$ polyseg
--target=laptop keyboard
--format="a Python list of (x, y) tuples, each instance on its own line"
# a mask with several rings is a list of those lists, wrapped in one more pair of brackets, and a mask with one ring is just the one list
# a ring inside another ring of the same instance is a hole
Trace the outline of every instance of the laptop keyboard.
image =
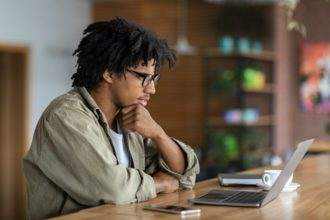
[(233, 194), (235, 195), (229, 197), (224, 200), (223, 201), (223, 202), (228, 203), (245, 203), (252, 204), (259, 203), (265, 198), (266, 194), (262, 192), (240, 192), (236, 194)]
[(232, 194), (229, 194), (225, 192), (226, 193), (210, 193), (205, 195), (200, 198), (201, 199), (205, 200), (203, 201), (212, 202), (218, 202), (223, 200), (227, 198)]

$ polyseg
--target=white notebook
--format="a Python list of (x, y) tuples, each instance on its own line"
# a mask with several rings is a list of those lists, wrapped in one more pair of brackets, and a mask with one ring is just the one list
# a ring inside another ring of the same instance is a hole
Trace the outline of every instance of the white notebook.
[(254, 185), (258, 186), (259, 185), (263, 185), (262, 178), (262, 174), (258, 175), (252, 174), (229, 174), (219, 173), (218, 176), (219, 181), (222, 186), (239, 185)]

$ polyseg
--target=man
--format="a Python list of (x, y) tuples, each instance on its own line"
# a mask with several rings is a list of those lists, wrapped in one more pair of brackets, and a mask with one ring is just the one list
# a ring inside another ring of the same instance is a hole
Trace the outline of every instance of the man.
[(31, 147), (24, 160), (24, 170), (27, 181), (28, 205), (28, 218), (37, 219), (56, 216), (72, 212), (84, 208), (109, 203), (119, 204), (144, 201), (156, 197), (156, 193), (169, 193), (174, 192), (180, 188), (192, 188), (195, 182), (196, 175), (199, 171), (198, 160), (193, 150), (185, 144), (168, 136), (158, 123), (154, 121), (146, 108), (149, 98), (156, 92), (155, 87), (160, 78), (159, 71), (161, 66), (167, 62), (171, 68), (176, 60), (175, 55), (164, 40), (159, 39), (155, 34), (135, 24), (119, 18), (106, 22), (99, 22), (89, 25), (84, 32), (84, 36), (73, 55), (77, 55), (77, 71), (72, 75), (74, 89), (52, 101), (41, 117), (36, 128)]

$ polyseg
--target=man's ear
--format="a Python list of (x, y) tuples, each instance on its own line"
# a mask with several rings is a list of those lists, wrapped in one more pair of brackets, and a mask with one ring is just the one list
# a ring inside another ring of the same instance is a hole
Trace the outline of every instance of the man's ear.
[(111, 73), (107, 71), (106, 70), (103, 74), (103, 79), (107, 82), (112, 84), (113, 82), (113, 78), (112, 73)]

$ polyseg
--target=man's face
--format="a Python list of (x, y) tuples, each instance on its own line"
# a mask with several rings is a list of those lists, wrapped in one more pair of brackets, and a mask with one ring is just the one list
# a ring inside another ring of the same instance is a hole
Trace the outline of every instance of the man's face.
[(111, 89), (112, 97), (115, 103), (119, 108), (136, 104), (140, 104), (146, 106), (150, 98), (150, 96), (156, 92), (155, 87), (154, 81), (149, 78), (155, 77), (155, 64), (152, 58), (145, 66), (142, 61), (137, 67), (132, 67), (127, 70), (124, 76), (120, 77), (113, 73), (113, 81)]

